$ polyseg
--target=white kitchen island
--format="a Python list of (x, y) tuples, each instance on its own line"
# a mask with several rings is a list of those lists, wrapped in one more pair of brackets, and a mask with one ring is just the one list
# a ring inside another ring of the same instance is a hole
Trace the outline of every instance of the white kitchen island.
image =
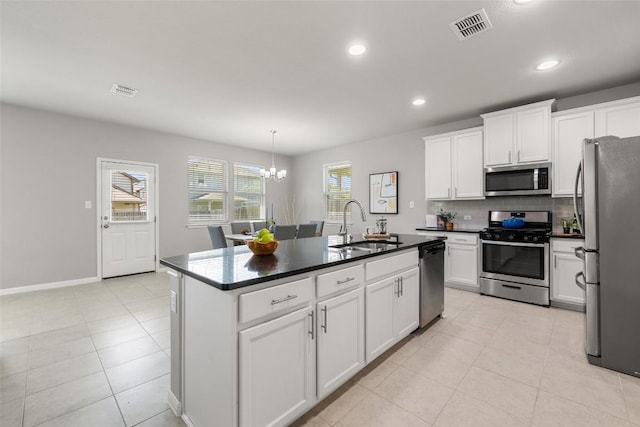
[(170, 268), (172, 300), (171, 323), (171, 379), (170, 406), (190, 426), (279, 426), (289, 424), (314, 406), (381, 354), (418, 327), (419, 309), (418, 247), (439, 242), (422, 236), (398, 235), (394, 244), (365, 244), (361, 246), (331, 248), (338, 241), (331, 236), (282, 242), (274, 255), (263, 257), (253, 256), (247, 247), (240, 246), (163, 259), (162, 264)]

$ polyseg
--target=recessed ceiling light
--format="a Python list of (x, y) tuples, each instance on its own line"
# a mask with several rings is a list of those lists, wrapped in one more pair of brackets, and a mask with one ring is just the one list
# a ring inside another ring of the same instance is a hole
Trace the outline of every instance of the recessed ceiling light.
[(558, 65), (560, 61), (558, 60), (551, 60), (540, 63), (536, 68), (538, 70), (545, 70), (550, 69)]
[(530, 2), (534, 0), (513, 0), (515, 4), (525, 4)]
[(364, 45), (356, 44), (349, 47), (348, 52), (352, 55), (356, 56), (361, 55), (366, 52), (366, 48)]
[(412, 102), (413, 105), (416, 106), (424, 105), (426, 102), (426, 100), (422, 98), (416, 98), (418, 99), (414, 99)]

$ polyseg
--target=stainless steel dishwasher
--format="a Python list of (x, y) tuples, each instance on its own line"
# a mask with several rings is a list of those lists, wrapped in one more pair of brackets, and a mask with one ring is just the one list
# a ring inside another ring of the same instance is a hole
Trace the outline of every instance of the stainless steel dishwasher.
[(444, 310), (444, 258), (445, 244), (443, 240), (439, 242), (425, 245), (419, 248), (420, 288), (420, 327), (424, 327), (436, 318), (441, 315)]

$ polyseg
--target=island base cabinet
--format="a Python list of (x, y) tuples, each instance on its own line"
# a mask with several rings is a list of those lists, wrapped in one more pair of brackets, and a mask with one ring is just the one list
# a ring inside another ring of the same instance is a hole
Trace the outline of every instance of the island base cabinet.
[(364, 289), (360, 288), (317, 304), (317, 374), (317, 388), (318, 398), (323, 398), (349, 379), (359, 371), (364, 365)]
[(374, 283), (366, 287), (366, 301), (367, 305), (366, 318), (366, 358), (368, 364), (419, 326), (419, 288), (418, 267), (401, 274)]
[(259, 426), (281, 426), (288, 425), (312, 406), (315, 401), (315, 356), (316, 352), (314, 334), (313, 309), (307, 307), (273, 320), (255, 326), (239, 333), (239, 373), (240, 407), (239, 420), (240, 426), (246, 427)]

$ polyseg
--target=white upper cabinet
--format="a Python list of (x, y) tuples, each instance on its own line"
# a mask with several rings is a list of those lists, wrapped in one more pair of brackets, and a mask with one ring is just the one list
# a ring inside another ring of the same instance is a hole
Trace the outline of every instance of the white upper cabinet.
[(554, 116), (552, 120), (553, 136), (552, 197), (564, 197), (573, 195), (575, 180), (577, 169), (581, 159), (581, 147), (582, 141), (586, 138), (593, 138), (594, 134), (594, 115), (593, 111), (584, 111), (580, 113), (566, 114)]
[(425, 138), (425, 186), (427, 199), (484, 199), (482, 149), (483, 129), (479, 127)]
[(567, 197), (573, 195), (576, 174), (578, 165), (581, 159), (582, 141), (586, 138), (591, 138), (610, 135), (621, 137), (640, 136), (640, 96), (621, 100), (572, 109), (554, 113), (552, 119), (552, 144), (553, 148), (552, 185), (552, 196), (557, 197)]
[(482, 115), (484, 122), (484, 165), (488, 167), (493, 166), (506, 166), (514, 164), (544, 162), (550, 160), (550, 127), (551, 107), (554, 99)]
[(640, 97), (636, 97), (626, 99), (617, 103), (618, 105), (601, 106), (595, 110), (595, 137), (612, 135), (622, 138), (636, 136), (640, 136)]

